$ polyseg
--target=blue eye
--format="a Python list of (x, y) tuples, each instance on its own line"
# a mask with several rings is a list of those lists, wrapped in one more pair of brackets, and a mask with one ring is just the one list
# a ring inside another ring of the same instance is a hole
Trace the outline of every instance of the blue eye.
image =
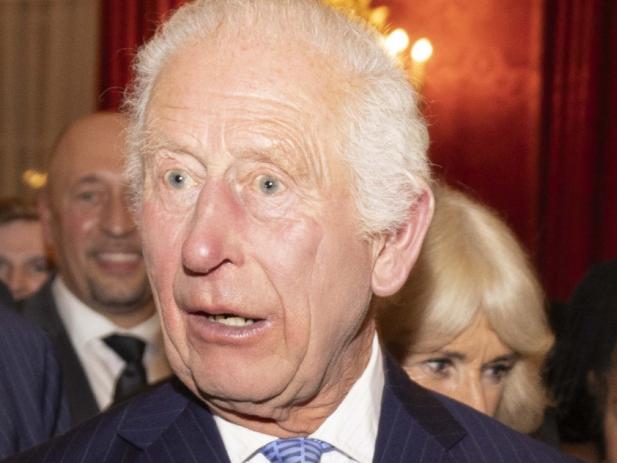
[(261, 192), (267, 195), (271, 195), (276, 193), (280, 191), (282, 187), (281, 182), (276, 178), (269, 175), (261, 175), (257, 177), (258, 186)]
[(186, 172), (179, 170), (173, 170), (166, 173), (165, 178), (166, 182), (174, 189), (181, 189), (186, 187), (190, 180), (190, 178)]

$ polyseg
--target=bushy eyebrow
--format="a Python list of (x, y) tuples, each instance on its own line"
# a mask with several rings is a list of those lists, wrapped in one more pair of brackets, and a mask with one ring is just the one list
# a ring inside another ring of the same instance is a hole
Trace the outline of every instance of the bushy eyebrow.
[[(251, 134), (261, 137), (269, 142), (264, 144), (247, 142), (248, 143), (235, 142), (229, 146), (229, 152), (234, 158), (253, 162), (273, 165), (299, 180), (308, 178), (313, 171), (309, 162), (311, 154), (297, 144), (282, 137), (275, 136), (273, 131), (268, 130), (268, 124), (264, 124), (251, 128), (241, 125), (233, 127), (230, 131), (242, 132), (249, 138)], [(155, 156), (163, 152), (184, 154), (201, 159), (205, 149), (196, 144), (191, 146), (177, 142), (161, 131), (151, 129), (144, 132), (144, 136), (138, 150), (146, 165)], [(315, 177), (320, 178), (321, 168)]]
[[(267, 147), (244, 145), (240, 145), (234, 148), (231, 153), (233, 157), (258, 163), (274, 164), (280, 167), (284, 170), (297, 170), (297, 163), (294, 163), (291, 156), (287, 155), (281, 144), (275, 143)], [(170, 153), (182, 154), (201, 158), (204, 154), (197, 148), (178, 143), (163, 134), (152, 131), (144, 140), (140, 149), (140, 153), (146, 161), (156, 155), (161, 155), (161, 153)]]
[(191, 148), (185, 145), (179, 143), (164, 134), (164, 132), (158, 130), (146, 129), (139, 146), (139, 151), (140, 155), (146, 158), (150, 157), (163, 150), (172, 152), (191, 153)]
[(255, 147), (242, 146), (233, 150), (232, 154), (235, 158), (257, 164), (261, 164), (272, 165), (280, 169), (289, 175), (299, 180), (309, 177), (310, 171), (304, 159), (299, 157), (294, 158), (294, 153), (289, 150), (282, 144), (276, 143), (270, 146), (254, 148)]
[(263, 145), (238, 142), (232, 149), (232, 155), (242, 158), (276, 165), (291, 175), (299, 179), (312, 179), (319, 184), (326, 180), (328, 172), (324, 164), (324, 158), (316, 143), (308, 133), (303, 132), (302, 128), (283, 119), (263, 118), (255, 117), (234, 124), (230, 129), (230, 134), (240, 134), (239, 138), (257, 136), (269, 143)]

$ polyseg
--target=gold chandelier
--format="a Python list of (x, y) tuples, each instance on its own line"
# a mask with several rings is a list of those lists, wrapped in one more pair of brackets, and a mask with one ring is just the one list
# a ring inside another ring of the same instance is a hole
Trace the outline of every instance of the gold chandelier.
[(418, 90), (422, 89), (425, 77), (425, 67), (433, 52), (432, 43), (426, 38), (418, 38), (410, 48), (409, 36), (405, 30), (401, 28), (389, 30), (387, 20), (390, 12), (388, 6), (371, 7), (371, 0), (321, 0), (325, 3), (337, 9), (344, 11), (353, 16), (360, 16), (379, 31), (383, 37), (383, 43), (387, 51), (404, 67), (408, 69), (410, 79)]
[(327, 4), (331, 5), (332, 7), (346, 11), (363, 18), (372, 25), (379, 31), (383, 33), (385, 32), (387, 24), (387, 19), (389, 15), (389, 9), (387, 6), (371, 7), (372, 0), (322, 0)]

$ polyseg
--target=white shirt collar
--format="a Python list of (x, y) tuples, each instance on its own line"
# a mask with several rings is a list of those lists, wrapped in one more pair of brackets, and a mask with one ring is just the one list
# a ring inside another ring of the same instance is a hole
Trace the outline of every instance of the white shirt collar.
[(71, 292), (61, 278), (57, 277), (52, 284), (52, 294), (60, 317), (85, 373), (99, 408), (104, 409), (112, 403), (116, 381), (125, 366), (124, 360), (112, 349), (103, 342), (103, 338), (113, 333), (126, 334), (138, 337), (146, 343), (143, 361), (149, 382), (156, 382), (168, 376), (171, 372), (164, 352), (162, 334), (157, 313), (129, 330), (118, 327), (107, 318), (86, 305)]
[[(383, 357), (376, 334), (372, 344), (372, 351), (367, 367), (338, 407), (310, 437), (322, 440), (336, 447), (336, 452), (347, 458), (337, 460), (363, 463), (372, 461), (374, 453), (381, 408), (381, 402), (385, 380), (383, 366)], [(257, 455), (259, 448), (278, 438), (246, 429), (215, 415), (215, 420), (230, 458), (234, 462), (249, 462), (266, 461)], [(334, 460), (332, 452), (328, 452), (322, 457), (322, 461)]]

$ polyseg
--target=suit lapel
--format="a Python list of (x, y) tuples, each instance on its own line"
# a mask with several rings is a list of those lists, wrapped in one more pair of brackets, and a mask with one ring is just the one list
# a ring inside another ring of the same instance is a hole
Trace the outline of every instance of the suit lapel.
[(37, 293), (23, 303), (21, 311), (25, 317), (33, 321), (44, 329), (49, 335), (53, 343), (61, 366), (64, 388), (68, 400), (72, 423), (75, 425), (99, 413), (99, 408), (84, 370), (74, 349), (62, 322), (58, 314), (51, 290), (52, 278)]
[[(118, 428), (118, 436), (160, 461), (179, 462), (206, 461), (216, 463), (229, 463), (229, 458), (211, 413), (207, 407), (198, 399), (178, 380), (174, 379), (143, 398), (134, 400), (129, 406)], [(409, 380), (406, 374), (389, 358), (385, 360), (385, 382), (379, 428), (374, 459), (374, 463), (430, 463), (451, 461), (447, 451), (466, 436), (466, 432), (450, 413), (432, 394)]]
[(160, 461), (181, 462), (204, 461), (216, 463), (229, 463), (229, 459), (216, 424), (209, 409), (198, 399), (177, 379), (173, 379), (143, 399), (137, 399), (130, 404), (123, 420), (118, 427), (118, 436)]
[(407, 375), (390, 357), (386, 355), (385, 368), (385, 382), (379, 428), (374, 459), (374, 463), (417, 462), (429, 462), (448, 461), (447, 450), (466, 436), (466, 431), (433, 395), (408, 379)]

